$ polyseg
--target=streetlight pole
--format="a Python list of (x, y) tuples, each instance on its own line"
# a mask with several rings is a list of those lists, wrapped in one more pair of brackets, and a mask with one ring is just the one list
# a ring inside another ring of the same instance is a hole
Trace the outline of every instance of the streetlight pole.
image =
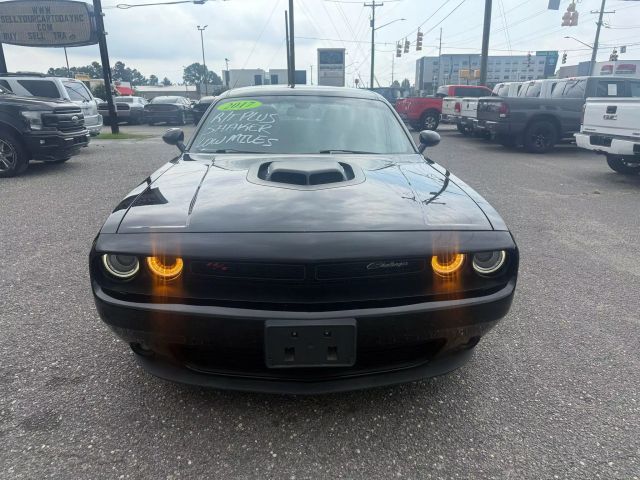
[(365, 7), (372, 7), (372, 15), (370, 23), (371, 29), (371, 51), (370, 74), (370, 88), (374, 88), (374, 80), (375, 58), (375, 13), (376, 7), (380, 7), (384, 5), (384, 3), (376, 3), (375, 0), (370, 3), (364, 3)]
[(203, 65), (203, 72), (205, 92), (205, 96), (208, 96), (207, 68), (206, 69), (205, 53), (203, 35), (204, 30), (206, 29), (208, 25), (206, 25), (202, 27), (198, 24), (197, 28), (200, 32), (201, 40), (202, 53)]
[(598, 48), (600, 32), (603, 24), (603, 15), (606, 13), (615, 13), (613, 12), (605, 12), (606, 0), (602, 0), (601, 8), (599, 12), (590, 12), (593, 13), (599, 13), (599, 21), (598, 19), (596, 34), (590, 63), (589, 76), (592, 76), (595, 66)]

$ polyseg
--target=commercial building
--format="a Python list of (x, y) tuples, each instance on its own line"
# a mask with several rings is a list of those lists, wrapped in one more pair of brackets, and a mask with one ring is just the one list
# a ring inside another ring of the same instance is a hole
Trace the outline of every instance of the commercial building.
[[(624, 60), (612, 61), (596, 62), (593, 74), (595, 76), (622, 76), (627, 77), (640, 78), (640, 60), (628, 60)], [(562, 66), (558, 69), (557, 78), (564, 78), (578, 76), (585, 76), (589, 75), (590, 61), (579, 62), (579, 65)]]
[[(223, 78), (229, 78), (229, 88), (237, 88), (250, 86), (269, 85), (284, 85), (288, 84), (288, 73), (287, 69), (272, 69), (268, 71), (261, 69), (230, 69), (228, 72), (223, 70)], [(296, 70), (295, 75), (296, 84), (307, 84), (307, 74), (306, 70)]]
[[(475, 85), (479, 84), (480, 54), (447, 54), (440, 57), (422, 57), (416, 61), (416, 72), (415, 83), (416, 89), (424, 92), (431, 93), (440, 85), (449, 84), (464, 84)], [(489, 56), (487, 68), (487, 83), (491, 85), (501, 82), (530, 80), (550, 77), (554, 76), (559, 55), (557, 51), (538, 51), (530, 55), (504, 56)]]

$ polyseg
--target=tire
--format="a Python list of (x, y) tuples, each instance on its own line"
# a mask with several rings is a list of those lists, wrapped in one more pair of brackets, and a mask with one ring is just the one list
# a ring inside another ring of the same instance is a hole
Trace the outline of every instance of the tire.
[(526, 130), (524, 134), (524, 146), (527, 152), (541, 154), (546, 153), (553, 149), (559, 138), (557, 127), (552, 122), (542, 120), (533, 122)]
[(183, 111), (177, 122), (177, 125), (183, 126), (186, 125), (187, 119), (186, 120), (186, 115)]
[(630, 161), (626, 159), (622, 156), (617, 156), (608, 154), (606, 157), (608, 166), (613, 170), (618, 173), (626, 175), (635, 175), (640, 174), (640, 158), (636, 161)]
[(458, 132), (464, 135), (464, 136), (468, 136), (472, 134), (472, 131), (465, 126), (458, 123), (456, 125)]
[(420, 130), (429, 130), (436, 131), (440, 122), (440, 113), (434, 110), (429, 110), (422, 115), (420, 123)]
[(21, 174), (27, 169), (29, 162), (29, 158), (25, 148), (17, 137), (11, 132), (0, 130), (0, 177), (13, 177)]

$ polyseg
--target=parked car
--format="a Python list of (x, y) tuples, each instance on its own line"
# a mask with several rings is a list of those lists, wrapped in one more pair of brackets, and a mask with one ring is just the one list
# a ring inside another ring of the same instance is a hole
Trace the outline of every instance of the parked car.
[[(122, 96), (114, 98), (118, 122), (126, 122), (129, 124), (136, 125), (142, 123), (144, 120), (144, 107), (148, 103), (145, 98), (137, 96)], [(103, 102), (98, 105), (99, 112), (105, 120), (105, 123), (110, 123), (111, 121), (109, 114), (108, 106), (107, 102)]]
[(218, 97), (212, 96), (205, 96), (200, 99), (193, 107), (192, 114), (193, 112), (193, 122), (197, 125), (209, 107), (215, 100)]
[(18, 96), (0, 87), (0, 177), (9, 177), (21, 174), (27, 169), (30, 160), (39, 160), (52, 163), (64, 163), (82, 147), (88, 145), (91, 136), (84, 125), (83, 115), (80, 108), (66, 101)]
[(579, 147), (605, 155), (610, 168), (619, 173), (633, 175), (640, 174), (640, 82), (630, 84), (631, 89), (628, 93), (635, 98), (591, 98), (587, 99), (584, 109), (583, 119), (580, 133), (575, 134), (576, 142)]
[(561, 139), (573, 138), (573, 134), (579, 132), (583, 107), (587, 97), (626, 97), (640, 85), (640, 79), (617, 77), (578, 77), (558, 80), (549, 98), (522, 96), (522, 91), (518, 97), (480, 99), (478, 110), (478, 121), (504, 145), (509, 146), (523, 145), (528, 152), (543, 153), (550, 151)]
[(443, 111), (443, 97), (453, 97), (478, 96), (489, 95), (491, 91), (485, 87), (480, 87), (461, 85), (449, 85), (439, 87), (435, 96), (421, 97), (411, 97), (404, 99), (399, 99), (396, 103), (396, 109), (405, 123), (409, 125), (415, 130), (436, 130), (441, 120), (441, 115)]
[[(456, 119), (456, 123), (458, 131), (466, 135), (477, 133), (487, 135), (485, 130), (478, 128), (477, 110), (480, 97), (465, 97), (460, 100), (460, 106), (459, 113)], [(517, 95), (522, 84), (519, 82), (506, 82), (497, 84), (493, 90), (491, 96), (513, 97)]]
[(58, 77), (35, 73), (18, 73), (0, 73), (0, 86), (20, 96), (33, 96), (45, 98), (67, 100), (80, 108), (84, 117), (84, 124), (92, 136), (96, 136), (100, 134), (103, 124), (103, 120), (99, 112), (93, 96), (90, 91), (83, 82), (70, 78)]
[(184, 125), (189, 121), (193, 121), (193, 113), (190, 100), (184, 97), (178, 96), (160, 96), (153, 99), (144, 106), (144, 121), (150, 125), (162, 122), (170, 123), (180, 125)]
[(182, 129), (169, 129), (163, 140), (180, 148), (181, 156), (166, 164), (135, 188), (110, 215), (94, 242), (89, 259), (93, 293), (100, 317), (132, 348), (138, 361), (155, 375), (172, 380), (222, 388), (308, 394), (362, 388), (415, 380), (452, 371), (469, 359), (477, 342), (508, 312), (514, 293), (518, 268), (518, 249), (502, 218), (481, 196), (443, 167), (421, 156), (424, 149), (440, 142), (437, 132), (421, 131), (419, 148), (389, 103), (369, 90), (298, 86), (294, 89), (255, 87), (232, 89), (218, 97), (186, 145)]
[(371, 90), (383, 96), (391, 105), (395, 107), (397, 101), (403, 97), (403, 92), (402, 88), (398, 87), (374, 87), (376, 88), (371, 88)]

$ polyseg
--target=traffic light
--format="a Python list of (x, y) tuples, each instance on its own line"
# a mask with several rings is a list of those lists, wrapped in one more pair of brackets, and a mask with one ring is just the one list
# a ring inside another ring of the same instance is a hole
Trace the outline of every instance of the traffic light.
[(402, 55), (402, 46), (400, 42), (398, 42), (396, 48), (396, 57), (401, 57)]
[(416, 44), (416, 51), (420, 51), (422, 50), (423, 38), (424, 35), (419, 29), (417, 33)]
[(563, 14), (561, 26), (577, 26), (578, 24), (579, 13), (576, 10), (576, 6), (574, 1), (571, 2), (567, 8), (567, 11)]
[(610, 55), (610, 61), (617, 61), (618, 59), (618, 53), (615, 47)]
[(566, 64), (567, 60), (567, 53), (565, 53), (567, 52), (563, 53), (562, 58), (562, 64)]
[(410, 41), (406, 39), (405, 38), (404, 47), (404, 53), (409, 53), (410, 49)]

